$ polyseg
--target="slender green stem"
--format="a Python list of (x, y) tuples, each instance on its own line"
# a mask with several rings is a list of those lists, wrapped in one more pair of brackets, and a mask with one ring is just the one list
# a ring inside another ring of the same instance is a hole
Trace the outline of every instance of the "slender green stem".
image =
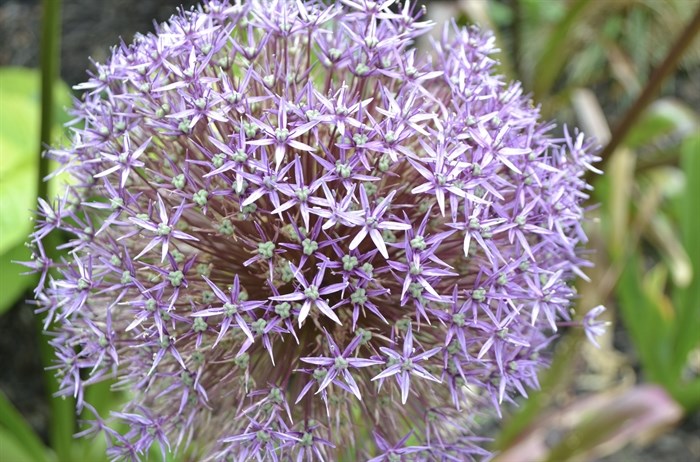
[(646, 85), (632, 106), (628, 109), (623, 117), (613, 130), (611, 139), (600, 154), (603, 165), (624, 139), (644, 110), (653, 100), (664, 81), (676, 68), (678, 62), (686, 50), (692, 43), (694, 38), (700, 31), (700, 7), (693, 17), (670, 49), (662, 62), (652, 73)]
[(59, 74), (60, 60), (61, 10), (61, 0), (42, 0), (42, 9), (41, 64), (41, 116), (38, 188), (38, 197), (47, 198), (47, 185), (44, 179), (49, 174), (49, 160), (43, 156), (42, 151), (51, 143), (51, 130), (54, 123), (53, 117), (54, 113), (54, 88)]
[[(44, 181), (50, 170), (49, 159), (42, 155), (43, 150), (51, 143), (51, 130), (54, 124), (54, 88), (59, 76), (60, 58), (61, 16), (61, 0), (42, 0), (41, 72), (41, 117), (38, 185), (37, 191), (39, 197), (46, 198), (48, 194), (48, 183)], [(73, 398), (57, 399), (52, 396), (58, 391), (58, 383), (51, 373), (47, 371), (44, 375), (45, 386), (48, 392), (51, 411), (49, 435), (51, 446), (54, 450), (59, 461), (66, 462), (73, 460), (71, 452), (72, 446), (72, 436), (75, 430), (76, 423)], [(39, 325), (38, 330), (41, 357), (45, 367), (51, 366), (54, 358), (54, 353)], [(49, 236), (46, 250), (51, 258), (55, 257), (55, 240)]]

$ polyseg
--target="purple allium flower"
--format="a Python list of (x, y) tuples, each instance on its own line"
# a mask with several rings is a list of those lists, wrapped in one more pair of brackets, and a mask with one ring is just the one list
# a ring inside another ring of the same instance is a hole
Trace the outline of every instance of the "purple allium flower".
[[(36, 296), (52, 330), (62, 395), (73, 395), (82, 410), (86, 387), (107, 379), (129, 392), (130, 402), (110, 416), (99, 416), (85, 434), (103, 431), (113, 459), (143, 457), (152, 445), (200, 460), (337, 460), (344, 456), (365, 460), (469, 460), (489, 454), (473, 434), (472, 415), (492, 411), (537, 385), (536, 373), (546, 362), (546, 348), (561, 326), (570, 325), (574, 289), (567, 283), (587, 265), (579, 251), (586, 238), (581, 226), (588, 189), (583, 175), (597, 159), (590, 144), (578, 132), (555, 139), (517, 83), (507, 83), (494, 72), (493, 37), (474, 28), (446, 27), (441, 41), (424, 57), (411, 46), (432, 27), (410, 3), (344, 0), (330, 7), (313, 0), (251, 0), (244, 3), (210, 0), (196, 10), (180, 12), (153, 34), (136, 36), (133, 45), (119, 44), (106, 64), (98, 64), (75, 105), (72, 144), (49, 152), (71, 179), (63, 196), (50, 204), (42, 200), (33, 240), (35, 259), (26, 265), (43, 275)], [(56, 262), (46, 257), (47, 236), (56, 229), (72, 237), (63, 247), (70, 255)], [(599, 334), (593, 311), (585, 323), (587, 335)]]

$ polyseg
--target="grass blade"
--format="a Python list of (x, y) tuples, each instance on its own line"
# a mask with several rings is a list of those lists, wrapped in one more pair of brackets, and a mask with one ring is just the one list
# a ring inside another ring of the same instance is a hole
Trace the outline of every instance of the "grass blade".
[(662, 314), (659, 298), (648, 293), (651, 289), (645, 286), (641, 276), (641, 263), (636, 253), (631, 253), (620, 278), (617, 288), (620, 312), (625, 326), (636, 349), (645, 372), (650, 380), (665, 385), (676, 380), (668, 374), (668, 368), (671, 358), (671, 346), (668, 334), (670, 324), (672, 320)]
[(545, 95), (549, 94), (569, 55), (570, 51), (570, 45), (567, 39), (576, 22), (579, 17), (590, 3), (590, 0), (576, 0), (559, 23), (555, 27), (547, 41), (547, 45), (538, 62), (535, 67), (535, 77), (533, 83), (534, 100), (541, 101)]
[(700, 344), (700, 316), (700, 238), (700, 215), (698, 211), (697, 204), (700, 197), (700, 133), (688, 138), (683, 142), (681, 157), (681, 166), (686, 176), (686, 189), (681, 201), (681, 207), (679, 215), (682, 240), (683, 247), (690, 259), (692, 275), (691, 283), (684, 288), (676, 288), (673, 295), (678, 319), (675, 335), (676, 341), (674, 351), (674, 369), (680, 373), (684, 367), (688, 354), (692, 349)]
[[(0, 445), (2, 449), (3, 460), (14, 461), (10, 454), (16, 454), (18, 458), (21, 455), (25, 455), (30, 458), (20, 460), (26, 460), (40, 462), (49, 460), (46, 454), (46, 449), (43, 443), (17, 410), (10, 402), (2, 391), (0, 391), (0, 431), (4, 434), (0, 436)], [(11, 441), (17, 445), (15, 449), (9, 441)], [(15, 450), (15, 452), (7, 453), (11, 449)], [(3, 427), (6, 431), (2, 431)]]

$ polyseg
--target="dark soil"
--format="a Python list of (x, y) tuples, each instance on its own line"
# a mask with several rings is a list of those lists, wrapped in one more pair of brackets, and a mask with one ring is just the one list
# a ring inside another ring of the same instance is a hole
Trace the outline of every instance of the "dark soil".
[[(137, 32), (145, 33), (153, 30), (153, 21), (162, 22), (171, 16), (179, 5), (188, 8), (198, 3), (192, 0), (112, 0), (106, 1), (84, 0), (64, 0), (62, 14), (61, 73), (62, 78), (71, 86), (87, 80), (86, 70), (90, 67), (89, 57), (98, 62), (104, 62), (109, 55), (110, 48), (119, 43), (121, 38), (128, 44)], [(39, 46), (41, 10), (38, 0), (0, 0), (0, 41), (3, 45), (0, 49), (0, 65), (11, 65), (33, 67), (39, 67)]]

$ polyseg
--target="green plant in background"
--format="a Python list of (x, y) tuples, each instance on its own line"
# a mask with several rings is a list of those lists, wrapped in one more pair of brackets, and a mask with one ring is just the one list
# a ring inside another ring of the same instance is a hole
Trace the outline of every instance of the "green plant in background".
[[(489, 12), (486, 21), (500, 25), (499, 43), (514, 45), (503, 49), (512, 68), (541, 102), (545, 113), (556, 113), (560, 120), (583, 88), (596, 88), (597, 99), (611, 112), (619, 112), (618, 106), (628, 107), (610, 137), (605, 118), (581, 105), (576, 115), (581, 119), (593, 119), (592, 128), (602, 127), (598, 137), (605, 144), (606, 175), (595, 183), (594, 202), (601, 203), (598, 220), (596, 268), (593, 275), (595, 287), (582, 285), (582, 305), (593, 306), (599, 303), (618, 306), (618, 314), (638, 354), (644, 379), (662, 385), (689, 413), (700, 405), (700, 378), (696, 355), (700, 346), (700, 247), (696, 236), (700, 235), (698, 200), (700, 196), (700, 159), (699, 116), (688, 104), (668, 98), (654, 101), (662, 85), (683, 85), (683, 74), (676, 66), (696, 72), (685, 79), (697, 79), (699, 46), (691, 46), (700, 26), (700, 11), (689, 21), (690, 12), (698, 10), (699, 2), (680, 1), (658, 2), (639, 0), (612, 2), (577, 0), (569, 2), (542, 2), (534, 0), (516, 0), (507, 4), (496, 2), (462, 2), (468, 15), (475, 19), (484, 11)], [(579, 344), (577, 334), (564, 338), (552, 367), (542, 378), (542, 386), (506, 424), (495, 445), (504, 450), (532, 429), (533, 423), (549, 406), (551, 396), (569, 386)], [(578, 444), (580, 450), (597, 442), (580, 440)], [(487, 4), (480, 12), (474, 5), (479, 3)], [(569, 457), (578, 450), (568, 446)], [(678, 36), (674, 44), (667, 38)]]
[[(507, 421), (495, 445), (506, 452), (497, 462), (510, 461), (527, 448), (539, 447), (544, 461), (566, 460), (578, 456), (591, 457), (605, 445), (609, 448), (619, 447), (639, 434), (669, 426), (679, 419), (683, 410), (689, 414), (700, 406), (700, 367), (692, 355), (700, 346), (700, 291), (698, 234), (700, 229), (696, 198), (700, 196), (700, 118), (689, 107), (675, 100), (659, 99), (643, 114), (608, 163), (605, 177), (596, 183), (595, 200), (602, 205), (599, 212), (600, 234), (598, 238), (599, 266), (592, 295), (582, 292), (585, 301), (598, 301), (613, 298), (623, 325), (639, 357), (643, 380), (662, 385), (667, 393), (666, 397), (653, 390), (634, 388), (625, 394), (604, 391), (596, 394), (606, 405), (582, 406), (577, 400), (568, 408), (551, 410), (551, 397), (571, 386), (581, 338), (575, 333), (567, 334), (560, 344), (552, 367), (541, 379), (542, 389), (534, 393), (529, 401)], [(566, 436), (554, 444), (539, 438), (553, 432)], [(633, 432), (629, 431), (630, 422), (646, 422)], [(669, 395), (683, 408), (668, 400)], [(629, 405), (617, 406), (625, 399)], [(569, 428), (561, 428), (565, 420)]]
[[(0, 314), (11, 307), (24, 292), (36, 282), (33, 278), (20, 276), (23, 271), (21, 266), (11, 262), (29, 260), (30, 253), (24, 244), (28, 233), (32, 228), (32, 218), (37, 190), (37, 177), (39, 173), (39, 122), (41, 110), (40, 93), (40, 73), (36, 70), (20, 68), (0, 68), (0, 97), (2, 116), (0, 128), (0, 211), (0, 273), (3, 277), (2, 288), (0, 292)], [(66, 84), (58, 81), (55, 85), (56, 98), (52, 109), (55, 122), (52, 127), (51, 134), (53, 141), (59, 140), (64, 135), (62, 125), (68, 121), (68, 117), (63, 108), (71, 103), (71, 93)], [(57, 182), (52, 182), (52, 189), (57, 189)]]
[[(510, 38), (501, 40), (509, 47), (504, 49), (519, 77), (533, 93), (536, 101), (542, 102), (544, 113), (574, 116), (570, 111), (572, 94), (580, 87), (595, 88), (607, 112), (616, 115), (620, 108), (628, 107), (638, 96), (652, 70), (670, 52), (671, 39), (686, 26), (690, 13), (696, 10), (700, 4), (697, 0), (623, 0), (608, 2), (592, 0), (576, 0), (557, 2), (534, 0), (516, 0), (508, 2), (509, 8), (498, 2), (487, 1), (495, 21)], [(684, 49), (681, 67), (689, 69), (700, 63), (700, 47)], [(677, 76), (671, 74), (666, 81), (669, 86), (674, 84)]]
[(638, 353), (640, 362), (647, 379), (663, 385), (688, 412), (700, 407), (700, 369), (691, 363), (691, 353), (700, 346), (700, 218), (698, 207), (700, 192), (700, 125), (694, 124), (694, 133), (684, 138), (680, 144), (679, 166), (659, 166), (640, 172), (631, 184), (634, 207), (630, 210), (631, 227), (639, 233), (631, 243), (629, 239), (612, 255), (614, 262), (619, 262), (623, 268), (616, 290), (621, 316)]

